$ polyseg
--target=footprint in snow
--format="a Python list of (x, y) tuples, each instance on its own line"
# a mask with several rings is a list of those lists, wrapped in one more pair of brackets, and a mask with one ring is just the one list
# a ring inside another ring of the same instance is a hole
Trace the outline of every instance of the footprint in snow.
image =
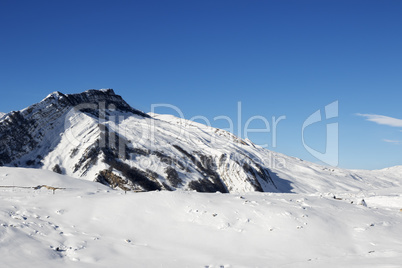
[(63, 215), (65, 211), (62, 209), (61, 210), (57, 210), (56, 213), (56, 214)]
[(27, 217), (19, 215), (13, 215), (11, 216), (13, 219), (20, 220), (27, 220)]

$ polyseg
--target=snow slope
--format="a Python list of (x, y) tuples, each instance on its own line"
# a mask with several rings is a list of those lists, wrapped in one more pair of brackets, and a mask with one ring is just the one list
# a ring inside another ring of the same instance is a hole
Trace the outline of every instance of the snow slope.
[[(402, 200), (401, 187), (357, 192), (349, 191), (339, 192), (335, 200), (332, 193), (322, 192), (306, 194), (272, 193), (253, 193), (241, 194), (199, 193), (187, 191), (133, 193), (113, 190), (100, 184), (72, 178), (41, 170), (0, 167), (0, 186), (13, 186), (0, 188), (0, 254), (2, 267), (190, 267), (389, 267), (399, 267), (402, 262)], [(48, 189), (20, 188), (45, 184), (66, 189), (59, 189), (54, 192)], [(363, 198), (367, 206), (359, 205)]]
[[(284, 192), (307, 193), (334, 191), (355, 191), (371, 189), (378, 189), (402, 186), (402, 166), (398, 166), (381, 170), (350, 170), (334, 167), (327, 167), (268, 150), (254, 144), (249, 141), (242, 140), (228, 132), (183, 119), (170, 115), (149, 114), (154, 118), (167, 122), (171, 126), (179, 126), (189, 132), (203, 133), (205, 135), (202, 140), (207, 142), (199, 142), (198, 147), (207, 148), (215, 146), (209, 150), (217, 149), (218, 152), (223, 150), (227, 154), (236, 157), (233, 152), (242, 152), (238, 154), (244, 154), (269, 169), (269, 173), (276, 187), (270, 192)], [(221, 136), (234, 142), (227, 145), (224, 140), (220, 140)]]
[(269, 170), (261, 165), (249, 152), (244, 150), (244, 146), (251, 147), (248, 143), (239, 139), (228, 133), (210, 128), (207, 133), (202, 126), (186, 125), (176, 125), (150, 116), (132, 108), (119, 96), (110, 90), (91, 90), (78, 94), (65, 95), (58, 92), (49, 95), (42, 101), (18, 112), (11, 113), (0, 121), (0, 166), (34, 167), (52, 170), (75, 177), (98, 181), (112, 187), (127, 190), (174, 190), (179, 188), (204, 192), (217, 192), (279, 191), (270, 177)]
[(376, 171), (354, 171), (337, 168), (329, 168), (267, 150), (258, 146), (247, 140), (243, 140), (226, 131), (169, 115), (145, 114), (132, 108), (110, 88), (106, 90), (91, 90), (78, 94), (65, 95), (59, 92), (52, 93), (42, 101), (18, 112), (12, 112), (0, 120), (0, 166), (31, 167), (55, 171), (73, 177), (96, 181), (117, 189), (141, 191), (185, 189), (203, 192), (219, 192), (241, 193), (259, 191), (265, 192), (306, 193), (334, 191), (354, 191), (402, 186), (402, 166)]
[(132, 108), (111, 90), (91, 90), (80, 94), (65, 95), (58, 92), (51, 94), (41, 102), (18, 112), (12, 112), (0, 119), (0, 255), (2, 267), (112, 267), (393, 267), (399, 267), (402, 262), (402, 166), (372, 171), (329, 168), (267, 150), (225, 131), (168, 115), (146, 114)]

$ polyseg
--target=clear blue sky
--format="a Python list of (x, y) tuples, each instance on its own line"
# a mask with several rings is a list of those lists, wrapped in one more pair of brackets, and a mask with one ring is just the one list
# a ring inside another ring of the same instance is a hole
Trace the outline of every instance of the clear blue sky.
[[(51, 92), (75, 93), (94, 88), (112, 88), (134, 107), (148, 112), (154, 103), (167, 103), (178, 106), (187, 118), (199, 115), (205, 116), (217, 127), (228, 128), (223, 120), (213, 121), (214, 116), (225, 115), (231, 117), (236, 125), (237, 102), (242, 101), (243, 128), (246, 119), (254, 115), (260, 115), (271, 121), (271, 117), (285, 115), (286, 119), (279, 123), (277, 131), (277, 146), (272, 148), (272, 133), (255, 133), (249, 136), (257, 144), (269, 143), (269, 149), (314, 162), (319, 162), (305, 150), (301, 140), (301, 128), (306, 118), (315, 111), (334, 101), (339, 100), (339, 117), (331, 120), (339, 123), (339, 167), (373, 169), (402, 164), (402, 112), (402, 1), (218, 1), (98, 1), (20, 1), (2, 0), (0, 4), (0, 84), (1, 95), (0, 112), (18, 110), (39, 101)], [(325, 149), (325, 121), (310, 127), (306, 132), (306, 141), (311, 147)], [(250, 126), (261, 127), (261, 121), (255, 120)], [(165, 108), (155, 112), (175, 113)]]

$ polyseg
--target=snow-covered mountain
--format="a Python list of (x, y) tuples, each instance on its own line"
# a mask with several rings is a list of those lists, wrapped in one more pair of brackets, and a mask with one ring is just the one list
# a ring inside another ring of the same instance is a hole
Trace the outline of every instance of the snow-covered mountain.
[(205, 129), (202, 125), (187, 121), (172, 122), (175, 118), (151, 116), (132, 108), (110, 88), (106, 90), (90, 90), (80, 94), (65, 95), (59, 92), (52, 93), (39, 103), (17, 112), (10, 113), (0, 121), (0, 165), (49, 169), (59, 173), (96, 181), (126, 190), (170, 190), (181, 188), (203, 192), (264, 191), (276, 191), (277, 187), (271, 178), (268, 169), (253, 159), (259, 159), (249, 150), (242, 149), (253, 145), (234, 137), (229, 133), (215, 129)]
[[(42, 101), (21, 111), (8, 113), (0, 121), (0, 167), (0, 247), (0, 256), (4, 267), (38, 266), (43, 267), (109, 267), (113, 265), (124, 267), (140, 266), (195, 267), (280, 267), (399, 267), (402, 260), (401, 228), (402, 198), (402, 166), (372, 171), (329, 168), (267, 150), (225, 131), (168, 115), (146, 114), (131, 107), (111, 90), (90, 90), (80, 94), (65, 95), (58, 92), (51, 94)], [(175, 191), (137, 193), (110, 190), (109, 186), (116, 189), (146, 191), (160, 189)], [(180, 189), (214, 193), (202, 194)], [(215, 191), (234, 193), (221, 194)], [(260, 191), (277, 193), (255, 193)]]
[(6, 114), (1, 112), (0, 112), (0, 119)]
[(78, 94), (63, 94), (59, 92), (52, 93), (40, 102), (20, 111), (10, 113), (0, 119), (0, 166), (30, 167), (51, 170), (74, 177), (97, 181), (113, 188), (142, 191), (183, 189), (204, 192), (248, 192), (252, 191), (275, 192), (307, 192), (368, 189), (399, 186), (402, 179), (402, 172), (395, 172), (402, 169), (397, 167), (391, 170), (373, 171), (352, 171), (335, 168), (328, 168), (270, 151), (255, 145), (249, 141), (240, 139), (228, 132), (169, 115), (147, 114), (133, 108), (110, 89), (104, 90), (91, 90)]

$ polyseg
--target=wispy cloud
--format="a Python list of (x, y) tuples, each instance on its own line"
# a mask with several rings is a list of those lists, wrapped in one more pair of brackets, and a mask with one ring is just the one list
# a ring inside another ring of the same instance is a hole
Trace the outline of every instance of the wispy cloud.
[(381, 115), (371, 114), (361, 114), (359, 113), (355, 115), (367, 118), (366, 119), (366, 120), (377, 123), (378, 124), (385, 125), (393, 127), (402, 127), (402, 119), (399, 119)]
[(383, 141), (394, 144), (398, 145), (402, 144), (402, 141), (394, 140), (383, 139)]

